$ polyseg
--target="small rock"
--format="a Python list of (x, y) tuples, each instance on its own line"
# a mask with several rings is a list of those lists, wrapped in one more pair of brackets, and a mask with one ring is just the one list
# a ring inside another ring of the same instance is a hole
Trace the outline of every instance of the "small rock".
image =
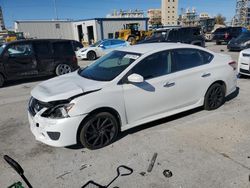
[(142, 176), (145, 176), (146, 174), (146, 172), (140, 172), (141, 177)]

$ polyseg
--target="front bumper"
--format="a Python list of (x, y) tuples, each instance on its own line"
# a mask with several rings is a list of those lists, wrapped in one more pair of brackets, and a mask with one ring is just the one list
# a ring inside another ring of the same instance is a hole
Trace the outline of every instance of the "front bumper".
[(87, 59), (87, 53), (78, 53), (77, 56), (77, 58), (82, 59)]
[(28, 113), (28, 117), (31, 131), (37, 140), (51, 146), (59, 147), (63, 147), (77, 144), (77, 134), (78, 128), (83, 119), (88, 115), (84, 115), (73, 117), (58, 119), (53, 119), (42, 117), (38, 112), (34, 117), (29, 111)]
[(250, 57), (243, 57), (241, 53), (238, 63), (238, 72), (241, 74), (245, 75), (250, 76)]

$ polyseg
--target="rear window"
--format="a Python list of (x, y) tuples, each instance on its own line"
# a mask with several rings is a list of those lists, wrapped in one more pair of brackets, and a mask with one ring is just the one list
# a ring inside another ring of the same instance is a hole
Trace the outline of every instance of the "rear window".
[(74, 55), (74, 50), (73, 52), (72, 46), (70, 42), (71, 41), (66, 41), (68, 42), (55, 42), (52, 44), (55, 56), (56, 55), (60, 55), (60, 56), (64, 55), (65, 56), (69, 56)]

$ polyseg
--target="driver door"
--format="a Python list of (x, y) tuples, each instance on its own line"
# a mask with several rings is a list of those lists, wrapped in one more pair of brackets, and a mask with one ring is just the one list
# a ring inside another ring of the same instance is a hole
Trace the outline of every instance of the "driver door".
[(138, 122), (146, 118), (166, 112), (176, 107), (176, 93), (177, 91), (175, 86), (172, 82), (170, 73), (171, 69), (171, 51), (164, 51), (153, 54), (147, 57), (136, 65), (132, 69), (129, 75), (135, 73), (141, 75), (144, 79), (144, 83), (127, 83), (123, 84), (124, 97), (126, 112), (129, 124), (134, 124), (132, 123)]
[(34, 56), (32, 45), (31, 43), (16, 43), (9, 45), (4, 53), (4, 59), (5, 57), (4, 66), (7, 75), (9, 79), (16, 78), (21, 78), (26, 77), (33, 76), (38, 74), (37, 68), (37, 64), (36, 60)]

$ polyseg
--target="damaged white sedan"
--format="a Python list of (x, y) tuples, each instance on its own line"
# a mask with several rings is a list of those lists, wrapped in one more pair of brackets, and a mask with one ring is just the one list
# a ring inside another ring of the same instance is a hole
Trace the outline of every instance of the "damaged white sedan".
[(225, 102), (225, 97), (236, 90), (236, 63), (232, 60), (230, 56), (214, 53), (206, 49), (191, 45), (182, 44), (160, 43), (154, 44), (143, 44), (124, 48), (111, 52), (85, 68), (69, 74), (51, 79), (38, 85), (32, 90), (28, 113), (31, 131), (35, 135), (36, 139), (49, 145), (59, 147), (73, 145), (79, 143), (90, 149), (96, 149), (101, 148), (113, 142), (116, 138), (119, 132), (155, 120), (191, 109), (202, 106), (207, 110), (213, 110), (218, 108)]

